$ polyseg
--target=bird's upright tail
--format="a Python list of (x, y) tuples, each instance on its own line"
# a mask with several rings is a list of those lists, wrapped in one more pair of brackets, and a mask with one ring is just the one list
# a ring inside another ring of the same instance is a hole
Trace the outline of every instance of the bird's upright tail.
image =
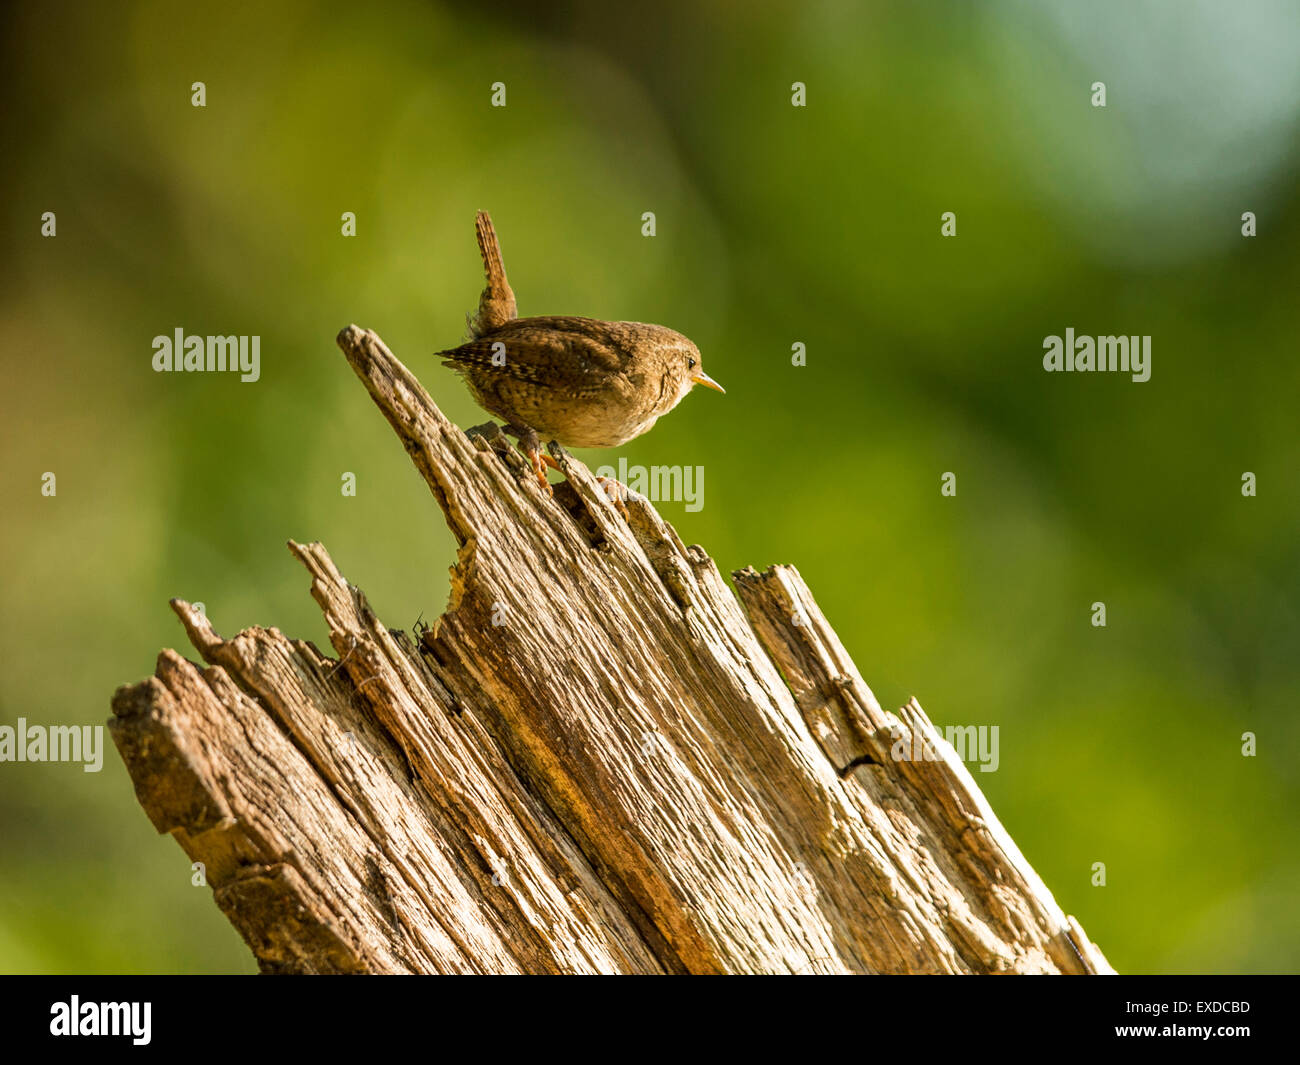
[(481, 295), (477, 313), (470, 322), (471, 339), (476, 339), (486, 333), (498, 328), (517, 316), (516, 300), (508, 282), (497, 237), (489, 214), (485, 211), (478, 211), (476, 215), (476, 230), (478, 243), (484, 266), (486, 279), (485, 287)]

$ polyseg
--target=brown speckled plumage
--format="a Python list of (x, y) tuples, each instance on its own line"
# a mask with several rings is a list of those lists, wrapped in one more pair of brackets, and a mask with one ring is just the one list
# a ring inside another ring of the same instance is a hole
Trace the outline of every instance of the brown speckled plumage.
[(506, 431), (517, 437), (544, 481), (537, 452), (539, 438), (574, 447), (615, 447), (647, 431), (698, 383), (721, 390), (703, 371), (700, 352), (687, 337), (659, 325), (559, 316), (519, 318), (488, 213), (479, 211), (476, 224), (487, 280), (477, 315), (471, 320), (471, 341), (439, 354), (448, 366), (462, 373), (475, 399), (485, 410), (506, 422)]

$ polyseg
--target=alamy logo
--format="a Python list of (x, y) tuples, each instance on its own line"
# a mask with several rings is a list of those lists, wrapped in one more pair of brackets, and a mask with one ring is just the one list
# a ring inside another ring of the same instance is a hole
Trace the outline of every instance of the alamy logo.
[[(945, 743), (962, 762), (978, 762), (981, 772), (995, 772), (1000, 764), (999, 744), (1000, 726), (948, 726), (935, 732), (936, 739)], [(928, 740), (920, 730), (914, 729), (909, 734), (897, 726), (890, 734), (894, 741), (889, 753), (895, 761), (903, 762), (944, 761), (944, 753)]]
[(1067, 328), (1064, 338), (1053, 334), (1044, 338), (1043, 369), (1048, 372), (1071, 372), (1106, 371), (1131, 373), (1133, 382), (1147, 382), (1151, 374), (1151, 336), (1075, 336), (1073, 328)]
[(75, 994), (68, 1002), (57, 1001), (51, 1005), (50, 1033), (54, 1036), (131, 1036), (134, 1045), (148, 1045), (151, 1039), (151, 1003), (119, 1002), (82, 1002)]
[[(620, 458), (617, 470), (611, 466), (601, 466), (596, 470), (596, 474), (642, 495), (655, 502), (672, 501), (686, 503), (685, 511), (698, 512), (703, 507), (703, 468), (698, 466), (629, 466), (626, 458)], [(619, 488), (609, 484), (606, 489), (611, 495), (619, 494)]]
[(8, 725), (0, 726), (0, 762), (84, 762), (84, 772), (100, 772), (103, 761), (103, 726), (28, 726), (25, 718), (19, 717), (16, 727)]
[(153, 352), (152, 365), (155, 372), (239, 372), (241, 381), (247, 383), (256, 382), (260, 376), (260, 336), (186, 336), (182, 327), (177, 327), (172, 336), (159, 335), (152, 339)]

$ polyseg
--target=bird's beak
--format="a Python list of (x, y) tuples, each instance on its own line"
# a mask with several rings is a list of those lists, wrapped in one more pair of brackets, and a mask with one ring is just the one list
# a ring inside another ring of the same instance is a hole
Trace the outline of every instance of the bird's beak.
[(691, 374), (691, 381), (696, 384), (700, 384), (725, 394), (725, 389), (718, 383), (702, 371)]

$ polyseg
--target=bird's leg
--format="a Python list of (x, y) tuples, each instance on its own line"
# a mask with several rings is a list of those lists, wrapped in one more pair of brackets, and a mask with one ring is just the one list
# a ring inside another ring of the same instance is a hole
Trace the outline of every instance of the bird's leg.
[(526, 426), (508, 426), (506, 430), (516, 436), (520, 447), (524, 452), (541, 487), (549, 496), (554, 494), (547, 478), (545, 459), (550, 457), (542, 454), (540, 438), (534, 429)]

